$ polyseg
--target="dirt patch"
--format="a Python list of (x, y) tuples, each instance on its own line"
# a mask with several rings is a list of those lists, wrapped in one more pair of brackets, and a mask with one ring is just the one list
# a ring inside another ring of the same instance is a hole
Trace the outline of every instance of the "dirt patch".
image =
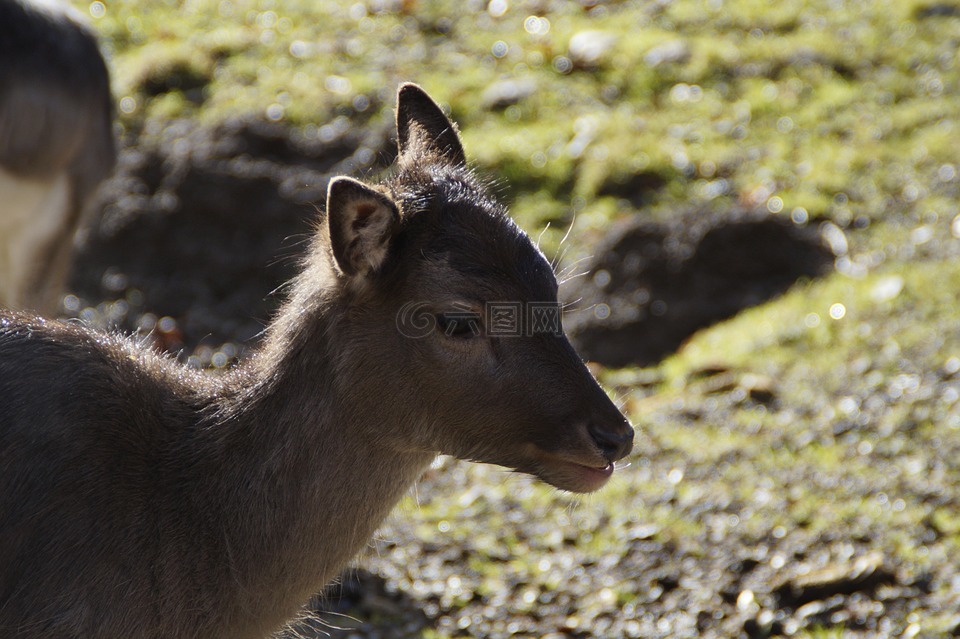
[(674, 351), (694, 332), (786, 291), (798, 279), (818, 276), (832, 267), (834, 256), (813, 228), (798, 226), (780, 217), (736, 209), (729, 211), (693, 211), (662, 224), (634, 217), (614, 228), (596, 248), (584, 275), (571, 279), (561, 295), (576, 308), (565, 317), (566, 326), (582, 356), (609, 366), (650, 365)]
[(280, 299), (272, 293), (295, 274), (299, 257), (319, 214), (331, 176), (356, 173), (393, 151), (385, 133), (370, 129), (357, 132), (345, 124), (316, 130), (311, 135), (266, 122), (237, 120), (206, 130), (185, 121), (174, 123), (156, 135), (155, 140), (124, 149), (116, 176), (99, 193), (99, 213), (75, 257), (71, 286), (74, 297), (65, 298), (65, 312), (100, 326), (152, 335), (159, 346), (188, 358), (195, 353), (206, 366), (217, 348), (228, 354), (230, 361), (257, 337)]

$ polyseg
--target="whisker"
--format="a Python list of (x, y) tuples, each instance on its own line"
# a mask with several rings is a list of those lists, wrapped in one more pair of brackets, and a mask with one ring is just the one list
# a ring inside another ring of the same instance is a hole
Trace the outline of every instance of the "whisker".
[[(562, 273), (567, 271), (585, 260), (590, 258), (592, 256), (586, 256), (574, 261), (574, 262), (563, 267), (559, 272)], [(563, 251), (562, 256), (565, 256), (569, 249), (565, 248)]]
[[(576, 268), (580, 264), (585, 261), (590, 259), (594, 256), (590, 255), (589, 256), (585, 256), (577, 260), (566, 266), (558, 273), (558, 277), (563, 277), (570, 271)], [(589, 271), (584, 271), (585, 273)]]
[(559, 246), (563, 246), (572, 231), (574, 225), (576, 221), (576, 211), (574, 208), (572, 216), (571, 222), (565, 234), (561, 240)]
[(579, 278), (589, 274), (587, 271), (584, 271), (559, 280), (557, 285), (561, 285), (566, 283), (577, 278)]
[(547, 222), (546, 226), (542, 229), (537, 238), (535, 245), (538, 250), (540, 249), (540, 244), (542, 237), (546, 231), (550, 228), (550, 222)]
[(303, 247), (308, 246), (313, 237), (312, 233), (298, 233), (284, 237), (281, 243), (281, 251), (291, 251), (287, 253), (282, 252), (268, 261), (268, 266), (283, 265), (292, 261), (299, 261), (301, 258), (300, 252)]
[(568, 253), (571, 247), (570, 245), (564, 247), (562, 244), (558, 246), (558, 253), (551, 262), (551, 265), (555, 272), (558, 267), (559, 267)]

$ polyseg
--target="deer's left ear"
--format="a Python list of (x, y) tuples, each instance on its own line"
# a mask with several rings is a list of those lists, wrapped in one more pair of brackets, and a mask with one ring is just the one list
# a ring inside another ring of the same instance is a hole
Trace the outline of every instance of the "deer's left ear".
[(400, 157), (416, 157), (425, 152), (456, 166), (466, 166), (466, 161), (457, 126), (444, 114), (442, 110), (423, 89), (411, 82), (401, 85), (398, 92), (397, 115), (398, 145)]
[(398, 207), (390, 197), (356, 180), (346, 177), (337, 177), (329, 183), (327, 198), (327, 220), (333, 255), (339, 269), (349, 277), (372, 272), (380, 268), (387, 256), (390, 242), (399, 219)]

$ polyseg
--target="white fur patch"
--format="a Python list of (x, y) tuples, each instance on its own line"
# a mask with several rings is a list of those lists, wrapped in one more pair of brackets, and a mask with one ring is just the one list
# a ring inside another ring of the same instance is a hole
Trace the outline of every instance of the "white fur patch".
[[(55, 238), (68, 234), (72, 236), (75, 229), (66, 227), (70, 203), (70, 181), (66, 172), (62, 172), (50, 180), (33, 180), (17, 177), (0, 168), (0, 305), (15, 308), (20, 308), (29, 292), (28, 288), (39, 270), (45, 266), (41, 262), (45, 250)], [(70, 242), (60, 244), (70, 248)]]

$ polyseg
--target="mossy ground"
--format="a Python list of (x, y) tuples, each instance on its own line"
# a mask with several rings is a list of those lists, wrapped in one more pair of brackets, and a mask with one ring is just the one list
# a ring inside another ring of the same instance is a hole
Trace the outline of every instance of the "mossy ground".
[[(193, 0), (78, 3), (103, 37), (112, 68), (121, 124), (130, 141), (157, 121), (186, 116), (211, 124), (230, 116), (255, 114), (318, 136), (339, 117), (357, 126), (388, 126), (398, 82), (417, 81), (453, 111), (471, 158), (482, 172), (497, 177), (518, 221), (536, 236), (547, 251), (582, 257), (612, 221), (636, 215), (664, 218), (695, 205), (744, 204), (806, 224), (830, 223), (845, 244), (834, 272), (694, 336), (680, 351), (653, 368), (599, 371), (638, 426), (636, 453), (602, 493), (575, 499), (497, 469), (450, 463), (428, 475), (381, 534), (378, 553), (364, 562), (425, 611), (431, 626), (395, 636), (682, 636), (781, 633), (810, 637), (939, 635), (956, 629), (960, 586), (960, 251), (960, 5), (951, 2), (787, 0), (774, 5), (754, 0), (676, 0), (672, 2), (446, 1)], [(920, 593), (885, 599), (881, 589), (804, 618), (775, 595), (778, 581), (877, 552), (900, 586)], [(571, 49), (576, 34), (599, 47), (595, 59)]]

